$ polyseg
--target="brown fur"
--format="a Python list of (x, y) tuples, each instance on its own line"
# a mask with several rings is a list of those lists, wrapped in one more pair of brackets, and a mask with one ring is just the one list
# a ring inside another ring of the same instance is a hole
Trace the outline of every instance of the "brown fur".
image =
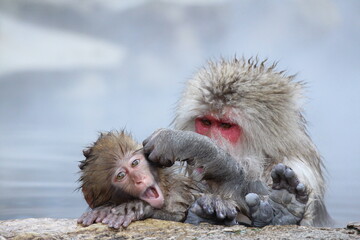
[[(131, 136), (123, 131), (119, 132), (114, 131), (107, 133), (102, 133), (94, 144), (84, 151), (85, 160), (81, 161), (79, 166), (81, 173), (79, 180), (81, 184), (80, 188), (83, 190), (84, 196), (91, 208), (106, 205), (118, 205), (135, 199), (128, 194), (114, 187), (111, 183), (111, 178), (114, 174), (117, 162), (122, 160), (126, 156), (132, 154), (141, 147), (133, 140)], [(206, 192), (205, 187), (201, 183), (180, 174), (176, 166), (168, 168), (158, 168), (152, 167), (151, 171), (154, 175), (164, 195), (165, 201), (164, 207), (160, 210), (155, 210), (150, 213), (151, 217), (165, 220), (182, 221), (184, 220), (188, 208), (202, 192)]]
[[(116, 190), (111, 183), (111, 177), (113, 176), (117, 161), (124, 159), (125, 155), (133, 152), (140, 147), (132, 138), (123, 131), (121, 132), (116, 132), (102, 133), (94, 144), (90, 147), (83, 151), (83, 153), (86, 159), (82, 161), (79, 166), (81, 170), (81, 175), (79, 179), (81, 183), (80, 187), (83, 191), (86, 200), (90, 199), (89, 206), (93, 208), (104, 204), (105, 203), (111, 203), (120, 204), (125, 200), (132, 199), (129, 195)], [(116, 195), (122, 196), (119, 199)]]

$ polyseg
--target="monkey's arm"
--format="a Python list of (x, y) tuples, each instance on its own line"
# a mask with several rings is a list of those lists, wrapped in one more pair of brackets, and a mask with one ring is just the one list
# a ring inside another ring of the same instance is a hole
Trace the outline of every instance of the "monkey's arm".
[(77, 221), (80, 224), (84, 226), (88, 226), (95, 223), (100, 223), (107, 224), (109, 227), (118, 229), (121, 227), (126, 227), (132, 222), (149, 218), (152, 218), (164, 220), (177, 221), (179, 222), (184, 221), (186, 213), (183, 211), (177, 212), (165, 209), (156, 209), (152, 207), (147, 203), (141, 200), (134, 200), (118, 205), (106, 205), (91, 209), (83, 214)]
[(106, 216), (102, 222), (109, 225), (109, 227), (118, 228), (122, 227), (126, 227), (132, 222), (145, 219), (150, 218), (165, 220), (176, 221), (180, 222), (184, 220), (186, 213), (185, 211), (175, 211), (166, 207), (162, 209), (158, 209), (154, 208), (147, 203), (141, 200), (134, 200), (127, 203), (122, 204), (112, 208), (110, 213)]
[(244, 177), (243, 168), (233, 159), (231, 155), (226, 152), (218, 146), (208, 137), (189, 131), (185, 131), (165, 129), (160, 129), (151, 135), (150, 137), (143, 141), (144, 152), (148, 159), (149, 160), (159, 165), (168, 167), (173, 165), (175, 161), (186, 161), (195, 168), (202, 168), (203, 180), (215, 180), (218, 182), (241, 181)]

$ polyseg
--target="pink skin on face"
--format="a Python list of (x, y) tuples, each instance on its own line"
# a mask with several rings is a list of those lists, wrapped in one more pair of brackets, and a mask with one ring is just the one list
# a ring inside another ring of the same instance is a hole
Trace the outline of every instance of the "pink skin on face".
[(143, 200), (149, 203), (152, 207), (157, 208), (162, 208), (164, 204), (164, 199), (163, 194), (161, 190), (150, 171), (149, 166), (147, 161), (142, 154), (139, 153), (132, 156), (128, 161), (124, 161), (121, 167), (116, 171), (113, 183), (117, 187), (119, 187), (133, 196), (138, 197)]
[(206, 116), (199, 117), (195, 119), (195, 131), (200, 134), (212, 138), (212, 137), (221, 136), (225, 139), (226, 139), (233, 145), (235, 145), (239, 140), (242, 134), (242, 129), (236, 124), (232, 122), (228, 119), (227, 118), (223, 118), (219, 119), (211, 115), (204, 115)]

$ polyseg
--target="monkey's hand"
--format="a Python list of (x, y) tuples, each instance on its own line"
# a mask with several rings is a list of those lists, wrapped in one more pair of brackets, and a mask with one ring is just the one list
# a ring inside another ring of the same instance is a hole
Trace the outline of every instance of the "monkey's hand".
[(196, 169), (202, 169), (203, 180), (214, 179), (225, 182), (236, 179), (240, 182), (243, 177), (243, 168), (233, 159), (231, 155), (226, 152), (218, 146), (208, 137), (189, 131), (185, 131), (165, 129), (159, 129), (143, 142), (144, 149), (144, 153), (149, 160), (161, 166), (169, 167), (173, 165), (175, 161), (185, 161)]
[(111, 208), (111, 211), (103, 218), (101, 222), (108, 225), (109, 227), (118, 229), (121, 227), (126, 227), (132, 222), (139, 220), (144, 219), (152, 215), (153, 208), (147, 203), (143, 201), (139, 200), (133, 200), (133, 201), (125, 203), (122, 204), (115, 207)]
[(189, 164), (196, 158), (196, 163), (207, 160), (212, 156), (214, 159), (218, 154), (218, 146), (208, 138), (194, 132), (166, 129), (159, 129), (153, 133), (150, 137), (143, 141), (144, 151), (149, 160), (162, 166), (169, 167), (173, 165), (175, 161), (188, 161)]
[(105, 206), (101, 206), (90, 210), (84, 213), (77, 221), (78, 224), (83, 224), (81, 225), (87, 226), (92, 225), (90, 224), (101, 222), (110, 212), (113, 207), (113, 205), (107, 205)]
[(300, 182), (292, 169), (282, 164), (278, 164), (272, 169), (271, 176), (273, 180), (273, 184), (269, 196), (266, 196), (261, 199), (257, 194), (253, 193), (248, 194), (245, 199), (249, 207), (253, 226), (260, 227), (267, 225), (280, 225), (299, 224), (303, 217), (306, 209), (305, 209), (308, 198), (308, 193), (305, 185)]
[(173, 165), (176, 159), (173, 148), (175, 148), (175, 145), (172, 140), (173, 139), (171, 130), (163, 129), (159, 129), (153, 133), (153, 134), (143, 141), (143, 149), (145, 154), (149, 160), (161, 166), (169, 167)]
[(187, 223), (198, 225), (200, 222), (206, 222), (212, 224), (233, 225), (237, 224), (236, 217), (238, 212), (236, 206), (235, 202), (228, 200), (223, 200), (220, 196), (207, 194), (201, 197), (196, 200), (190, 208), (188, 212), (188, 215), (185, 221)]

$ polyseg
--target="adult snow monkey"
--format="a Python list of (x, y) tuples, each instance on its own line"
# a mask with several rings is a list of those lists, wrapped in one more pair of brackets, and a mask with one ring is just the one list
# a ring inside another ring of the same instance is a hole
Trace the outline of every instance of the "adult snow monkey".
[[(283, 71), (276, 71), (276, 63), (267, 66), (265, 61), (251, 58), (248, 60), (235, 58), (231, 60), (210, 61), (206, 66), (198, 71), (193, 78), (186, 83), (185, 89), (177, 105), (173, 126), (175, 129), (192, 131), (212, 139), (243, 166), (247, 181), (259, 180), (273, 185), (269, 196), (260, 196), (252, 194), (247, 198), (253, 224), (259, 226), (269, 224), (275, 224), (260, 216), (258, 212), (275, 211), (274, 202), (281, 205), (285, 206), (290, 213), (297, 215), (297, 208), (290, 203), (295, 199), (305, 203), (305, 212), (301, 217), (299, 225), (326, 226), (332, 223), (324, 203), (325, 183), (323, 173), (324, 168), (322, 160), (306, 129), (306, 121), (303, 116), (302, 103), (304, 83), (293, 80), (295, 76), (288, 76)], [(159, 134), (155, 132), (151, 137), (153, 144), (158, 138), (162, 145), (156, 154), (150, 155), (148, 160), (166, 164), (166, 160), (160, 158), (167, 155), (167, 135), (171, 141), (174, 137), (170, 134)], [(201, 215), (212, 214), (211, 199), (200, 201), (200, 207), (197, 207), (195, 214)], [(304, 197), (302, 186), (297, 190), (298, 182), (303, 183), (309, 196)], [(287, 178), (277, 177), (276, 172), (281, 175), (288, 174)], [(200, 171), (189, 166), (190, 171)], [(178, 139), (175, 141), (186, 141), (186, 139)], [(280, 164), (276, 171), (271, 171)], [(294, 172), (297, 177), (293, 177)]]

